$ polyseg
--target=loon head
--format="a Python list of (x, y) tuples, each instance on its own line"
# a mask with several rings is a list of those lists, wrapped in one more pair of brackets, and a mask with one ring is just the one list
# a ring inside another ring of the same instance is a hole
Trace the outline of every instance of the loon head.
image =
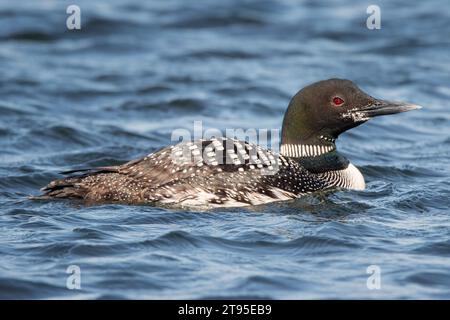
[(420, 106), (408, 103), (383, 100), (377, 99), (367, 94), (360, 89), (351, 80), (339, 79), (330, 79), (314, 83), (300, 90), (291, 100), (284, 117), (282, 130), (281, 151), (288, 156), (316, 156), (336, 149), (334, 143), (340, 134), (363, 123), (372, 118), (378, 116), (398, 113), (421, 108)]

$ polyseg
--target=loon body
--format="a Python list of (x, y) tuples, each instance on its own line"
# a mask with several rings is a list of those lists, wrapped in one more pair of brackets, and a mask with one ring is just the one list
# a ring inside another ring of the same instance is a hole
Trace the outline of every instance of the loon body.
[(63, 179), (53, 181), (43, 189), (44, 194), (38, 198), (64, 198), (81, 199), (91, 203), (115, 202), (129, 204), (161, 204), (194, 207), (231, 207), (262, 204), (277, 201), (292, 199), (308, 193), (339, 188), (361, 190), (365, 188), (364, 178), (358, 169), (336, 150), (335, 141), (342, 132), (359, 125), (375, 116), (401, 112), (420, 108), (415, 105), (376, 99), (364, 93), (349, 80), (331, 79), (312, 84), (299, 91), (291, 100), (283, 121), (280, 153), (264, 149), (257, 145), (228, 138), (218, 138), (185, 142), (166, 147), (145, 157), (117, 166), (95, 168), (91, 170), (75, 170), (67, 173), (79, 173)]

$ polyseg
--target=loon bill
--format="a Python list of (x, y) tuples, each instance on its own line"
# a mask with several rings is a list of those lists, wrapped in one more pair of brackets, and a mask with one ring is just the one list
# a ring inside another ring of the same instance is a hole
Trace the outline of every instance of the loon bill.
[(166, 148), (142, 158), (117, 166), (95, 168), (90, 170), (74, 170), (65, 174), (77, 174), (51, 182), (41, 190), (45, 193), (37, 199), (67, 198), (84, 200), (90, 203), (114, 202), (128, 204), (151, 204), (188, 206), (231, 207), (262, 204), (276, 201), (292, 199), (312, 192), (340, 188), (362, 190), (366, 187), (364, 178), (358, 169), (336, 150), (335, 141), (340, 134), (367, 121), (373, 117), (419, 109), (417, 105), (376, 99), (363, 92), (351, 80), (329, 79), (312, 84), (300, 90), (291, 100), (283, 120), (281, 145), (279, 154), (246, 142), (225, 138), (184, 142)]

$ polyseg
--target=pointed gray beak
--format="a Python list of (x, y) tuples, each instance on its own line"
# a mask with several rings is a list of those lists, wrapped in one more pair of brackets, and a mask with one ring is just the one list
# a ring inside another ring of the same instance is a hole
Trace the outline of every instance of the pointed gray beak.
[(385, 115), (394, 114), (423, 108), (421, 106), (409, 103), (403, 102), (398, 102), (382, 100), (376, 100), (373, 104), (366, 106), (356, 111), (357, 112), (366, 117), (370, 118), (378, 116)]

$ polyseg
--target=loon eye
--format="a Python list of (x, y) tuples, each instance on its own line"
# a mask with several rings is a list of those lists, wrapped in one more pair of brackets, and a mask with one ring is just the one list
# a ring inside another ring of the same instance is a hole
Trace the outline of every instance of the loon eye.
[(337, 96), (335, 96), (332, 101), (333, 101), (333, 104), (337, 106), (339, 106), (343, 104), (344, 102), (345, 101), (341, 98)]

